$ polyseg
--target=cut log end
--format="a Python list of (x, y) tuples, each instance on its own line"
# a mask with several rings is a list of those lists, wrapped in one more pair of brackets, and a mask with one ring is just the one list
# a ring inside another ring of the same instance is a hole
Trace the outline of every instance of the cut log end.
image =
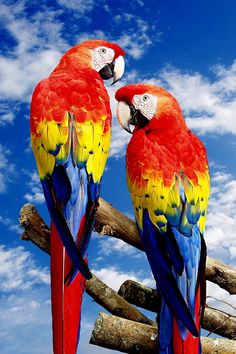
[[(157, 328), (155, 327), (131, 321), (103, 313), (100, 313), (94, 327), (90, 341), (91, 344), (97, 345), (106, 348), (120, 351), (126, 353), (139, 353), (146, 354), (157, 353), (158, 347), (157, 332)], [(236, 341), (223, 339), (219, 338), (215, 339), (204, 337), (201, 338), (202, 348), (202, 354), (231, 354), (236, 353)]]
[(108, 315), (104, 313), (100, 313), (95, 323), (90, 342), (92, 344), (98, 345), (105, 348), (116, 350), (126, 353), (154, 353), (154, 351), (157, 347), (157, 328), (147, 325), (140, 324), (136, 322), (128, 320), (123, 319), (119, 317), (113, 316)]
[[(120, 290), (120, 295), (124, 296), (124, 300), (105, 284), (94, 276), (87, 284), (87, 292), (101, 305), (115, 316), (109, 316), (104, 314), (100, 314), (91, 339), (91, 343), (99, 345), (108, 348), (130, 353), (153, 353), (157, 350), (156, 345), (156, 334), (157, 330), (153, 322), (131, 305), (125, 299), (136, 305), (156, 312), (156, 305), (159, 301), (156, 297), (155, 290), (149, 288), (145, 298), (143, 294), (145, 287), (141, 284), (141, 290), (138, 296), (134, 297), (132, 293), (126, 289)], [(96, 225), (107, 234), (116, 237), (133, 246), (142, 249), (140, 239), (134, 222), (122, 214), (112, 207), (106, 202), (100, 199), (100, 206), (98, 210)], [(22, 207), (20, 215), (20, 220), (21, 226), (25, 229), (21, 237), (22, 239), (31, 241), (45, 252), (50, 254), (49, 242), (50, 230), (38, 213), (35, 207), (31, 204), (27, 204)], [(208, 257), (207, 263), (206, 276), (208, 280), (212, 281), (228, 291), (232, 294), (236, 294), (236, 271), (231, 267), (221, 262)], [(214, 309), (207, 309), (205, 313), (205, 328), (209, 330), (229, 338), (235, 338), (235, 319), (231, 318), (226, 314), (224, 319), (222, 319), (222, 313), (216, 315)], [(236, 353), (235, 341), (231, 340), (213, 339), (203, 338), (203, 353)], [(131, 334), (131, 340), (127, 337), (127, 330)], [(137, 284), (133, 284), (137, 287), (134, 294), (138, 294)], [(149, 307), (145, 307), (145, 301), (147, 302)], [(209, 347), (207, 345), (209, 339)]]

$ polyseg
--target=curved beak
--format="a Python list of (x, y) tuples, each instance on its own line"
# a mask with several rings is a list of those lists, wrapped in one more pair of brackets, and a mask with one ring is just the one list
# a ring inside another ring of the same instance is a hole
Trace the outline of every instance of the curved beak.
[(129, 126), (138, 126), (139, 128), (143, 128), (148, 124), (149, 120), (148, 118), (144, 116), (141, 112), (132, 105), (128, 105), (127, 103), (123, 101), (119, 101), (117, 107), (117, 114), (118, 120), (121, 126), (128, 132), (132, 134), (134, 130), (134, 129)]
[(126, 131), (132, 134), (132, 132), (130, 128), (130, 123), (132, 119), (131, 112), (130, 108), (128, 104), (122, 101), (119, 101), (117, 107), (117, 117), (120, 124)]
[(113, 77), (114, 78), (112, 84), (112, 85), (115, 83), (122, 77), (124, 72), (125, 64), (124, 60), (122, 56), (119, 56), (117, 59), (113, 60), (110, 64), (106, 64), (99, 72), (100, 75), (103, 80), (105, 80), (109, 79)]
[(123, 56), (119, 56), (118, 58), (113, 61), (114, 65), (113, 74), (114, 79), (113, 80), (112, 85), (116, 83), (119, 79), (120, 80), (124, 73), (125, 66), (125, 62)]

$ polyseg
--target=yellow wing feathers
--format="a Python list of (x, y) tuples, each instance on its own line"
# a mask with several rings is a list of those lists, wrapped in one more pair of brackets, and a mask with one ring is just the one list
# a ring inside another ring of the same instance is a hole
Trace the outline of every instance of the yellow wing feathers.
[(41, 180), (48, 175), (51, 175), (56, 163), (63, 164), (68, 160), (72, 148), (73, 152), (73, 159), (78, 166), (86, 166), (87, 172), (92, 175), (95, 183), (99, 182), (103, 173), (109, 150), (110, 134), (110, 130), (105, 129), (105, 125), (104, 120), (96, 122), (90, 120), (82, 123), (74, 120), (73, 115), (65, 111), (64, 118), (61, 122), (43, 120), (38, 124), (36, 134), (31, 135), (33, 149), (35, 154), (38, 168)]
[(197, 174), (198, 179), (198, 183), (194, 183), (188, 179), (185, 175), (175, 173), (171, 181), (166, 185), (161, 177), (159, 173), (150, 172), (149, 175), (146, 170), (145, 177), (138, 181), (132, 180), (131, 175), (127, 175), (128, 184), (138, 223), (140, 228), (142, 228), (143, 210), (147, 208), (151, 221), (164, 233), (166, 230), (168, 220), (172, 226), (175, 226), (180, 229), (183, 233), (188, 234), (191, 230), (193, 225), (197, 223), (201, 232), (203, 232), (205, 227), (206, 214), (210, 188), (209, 185), (209, 176), (207, 172)]
[(86, 167), (88, 174), (92, 174), (95, 183), (99, 182), (103, 173), (105, 166), (109, 150), (110, 140), (110, 131), (104, 132), (104, 121), (84, 123), (82, 124), (75, 121), (74, 138), (75, 144), (74, 148), (75, 160), (78, 164), (86, 164)]

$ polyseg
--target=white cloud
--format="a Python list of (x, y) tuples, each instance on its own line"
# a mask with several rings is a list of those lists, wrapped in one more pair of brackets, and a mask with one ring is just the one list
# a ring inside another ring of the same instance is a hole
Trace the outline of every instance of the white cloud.
[(113, 115), (113, 122), (112, 133), (110, 151), (109, 156), (111, 157), (120, 158), (125, 154), (127, 145), (131, 137), (131, 135), (122, 129), (118, 122), (115, 115), (114, 117)]
[[(140, 17), (135, 15), (131, 13), (122, 13), (122, 15), (115, 15), (114, 19), (116, 23), (122, 25), (125, 21), (126, 27), (125, 31), (121, 32), (121, 36), (116, 38), (117, 43), (121, 45), (125, 50), (131, 56), (135, 59), (139, 59), (153, 42), (159, 40), (161, 34), (157, 32), (154, 24), (149, 23)], [(155, 37), (153, 35), (155, 32)]]
[(50, 306), (49, 279), (49, 275), (48, 268), (38, 267), (35, 262), (31, 254), (22, 247), (7, 247), (0, 244), (0, 332), (1, 352), (12, 354), (17, 351), (20, 354), (35, 354), (48, 353), (51, 346)]
[[(47, 8), (47, 12), (38, 10), (30, 17), (23, 16), (25, 9), (25, 1), (19, 1), (16, 6), (4, 4), (0, 4), (0, 18), (5, 28), (16, 42), (15, 48), (12, 48), (10, 54), (0, 55), (0, 98), (13, 100), (30, 101), (30, 94), (37, 82), (48, 75), (56, 65), (63, 52), (68, 48), (68, 42), (62, 37), (63, 23), (57, 19), (62, 10), (54, 11)], [(130, 27), (124, 34), (121, 30), (120, 36), (114, 36), (114, 41), (122, 45), (130, 55), (138, 59), (151, 44), (151, 26), (141, 18), (130, 14), (124, 14), (123, 18)], [(95, 4), (93, 0), (82, 1), (78, 2), (76, 1), (58, 0), (60, 4), (78, 13), (82, 13), (87, 11), (91, 11)], [(90, 38), (102, 38), (106, 39), (106, 34), (100, 30), (92, 32), (79, 34), (79, 41)], [(2, 117), (2, 122), (12, 122), (14, 116), (9, 113), (5, 113)], [(112, 34), (108, 40), (111, 40)]]
[(54, 47), (61, 48), (68, 44), (63, 40), (62, 35), (63, 23), (57, 20), (57, 16), (62, 12), (48, 9), (46, 12), (39, 8), (30, 17), (26, 16), (25, 1), (18, 1), (18, 6), (8, 4), (0, 4), (0, 17), (3, 21), (5, 28), (16, 41), (17, 43), (14, 54), (21, 54), (31, 50), (32, 54), (36, 49), (49, 48)]
[(151, 278), (144, 278), (143, 279), (142, 274), (135, 272), (124, 272), (115, 267), (111, 266), (104, 268), (102, 268), (99, 270), (94, 269), (92, 270), (96, 276), (104, 282), (109, 286), (116, 291), (117, 291), (123, 282), (128, 279), (136, 281), (148, 286), (154, 286), (154, 280)]
[[(9, 354), (19, 353), (20, 354), (33, 354), (52, 353), (50, 294), (49, 287), (49, 275), (48, 268), (37, 267), (31, 254), (22, 247), (11, 248), (0, 245), (0, 334), (1, 352)], [(89, 344), (90, 335), (93, 328), (93, 322), (98, 313), (92, 313), (93, 319), (89, 323), (86, 318), (91, 315), (91, 305), (83, 310), (81, 336), (79, 347), (82, 352), (87, 353), (101, 353), (106, 352), (101, 348), (96, 348)], [(94, 311), (97, 311), (98, 306), (94, 305)]]
[(33, 203), (40, 204), (44, 203), (45, 200), (44, 195), (42, 191), (42, 187), (40, 181), (38, 173), (35, 170), (32, 174), (31, 172), (29, 176), (30, 177), (30, 181), (27, 184), (30, 189), (30, 192), (26, 193), (24, 196), (24, 197), (28, 202)]
[(1, 215), (0, 216), (0, 223), (4, 225), (9, 231), (19, 234), (21, 234), (22, 231), (17, 223), (16, 223), (11, 219), (7, 217), (5, 217)]
[(138, 6), (139, 4), (142, 8), (144, 6), (144, 2), (141, 0), (137, 0)]
[(115, 94), (117, 90), (121, 87), (126, 85), (129, 81), (129, 76), (126, 75), (126, 78), (118, 82), (113, 86), (106, 84), (106, 88), (107, 88), (110, 99), (110, 103), (112, 114), (112, 132), (110, 149), (109, 156), (110, 157), (120, 158), (121, 157), (125, 154), (127, 145), (131, 137), (131, 135), (124, 130), (119, 124), (116, 116), (116, 112), (117, 102), (115, 98)]
[(221, 288), (217, 285), (211, 282), (207, 281), (207, 304), (218, 309), (220, 309), (235, 316), (236, 316), (236, 295), (230, 295), (228, 292)]
[(0, 295), (1, 299), (0, 304), (0, 339), (2, 352), (10, 354), (17, 352), (20, 354), (39, 354), (43, 352), (47, 352), (51, 345), (50, 311), (49, 276), (47, 268), (37, 267), (31, 254), (22, 247), (11, 248), (0, 245)]
[(41, 268), (36, 266), (31, 254), (22, 247), (10, 248), (0, 245), (0, 288), (1, 292), (10, 292), (14, 290), (21, 290), (33, 288), (36, 284), (49, 284), (49, 273), (47, 268)]
[(19, 353), (20, 354), (34, 354), (49, 353), (52, 346), (51, 339), (50, 301), (49, 303), (48, 299), (50, 296), (48, 289), (36, 289), (38, 290), (33, 292), (26, 290), (21, 292), (13, 293), (8, 296), (2, 296), (0, 303), (0, 332), (1, 352), (9, 354)]
[(82, 15), (88, 12), (92, 11), (93, 8), (95, 4), (94, 0), (79, 0), (81, 1), (75, 0), (58, 0), (58, 4), (61, 5)]
[(0, 145), (0, 193), (2, 193), (6, 192), (8, 183), (10, 183), (14, 174), (15, 170), (15, 166), (11, 161), (11, 154), (9, 150), (5, 148), (1, 143)]
[(92, 32), (82, 32), (78, 35), (78, 39), (77, 41), (78, 43), (81, 42), (92, 39), (99, 39), (108, 40), (106, 33), (101, 30), (95, 30)]
[(131, 136), (122, 129), (119, 125), (116, 116), (116, 107), (117, 103), (114, 97), (116, 91), (119, 87), (124, 86), (128, 83), (144, 82), (152, 84), (161, 85), (172, 93), (177, 99), (182, 109), (188, 125), (191, 129), (195, 129), (199, 134), (222, 134), (229, 133), (236, 134), (236, 103), (235, 99), (236, 91), (235, 77), (236, 69), (236, 59), (230, 67), (218, 66), (214, 67), (214, 73), (217, 69), (215, 80), (211, 81), (198, 73), (185, 73), (175, 68), (168, 67), (156, 74), (156, 77), (151, 77), (143, 76), (135, 71), (130, 72), (125, 78), (114, 87), (107, 87), (111, 100), (111, 107), (113, 115), (113, 131), (110, 152), (110, 156), (118, 158), (125, 154), (127, 144)]
[(230, 67), (226, 67), (219, 65), (214, 67), (215, 79), (210, 81), (210, 80), (198, 73), (186, 73), (174, 68), (167, 68), (161, 71), (155, 80), (157, 81), (172, 92), (178, 100), (183, 111), (187, 122), (190, 128), (197, 130), (199, 133), (204, 134), (208, 133), (221, 134), (229, 133), (236, 134), (236, 103), (235, 99), (236, 91), (235, 77), (236, 71), (236, 59)]
[[(29, 101), (31, 92), (38, 81), (47, 76), (55, 66), (61, 55), (61, 50), (64, 50), (68, 45), (62, 38), (61, 33), (63, 24), (56, 20), (57, 12), (48, 10), (47, 13), (39, 11), (32, 15), (30, 19), (22, 16), (24, 8), (24, 2), (20, 1), (15, 8), (15, 5), (0, 4), (0, 19), (8, 32), (16, 42), (15, 48), (11, 50), (11, 54), (0, 55), (0, 99), (5, 99), (25, 101)], [(4, 119), (12, 119), (8, 114)]]
[(9, 99), (14, 100), (29, 101), (33, 88), (37, 83), (39, 81), (50, 73), (57, 63), (61, 55), (60, 52), (54, 49), (45, 49), (40, 52), (34, 53), (25, 52), (17, 56), (13, 59), (7, 57), (1, 56), (0, 59), (0, 95), (1, 99)]
[(211, 182), (212, 184), (211, 195), (209, 205), (209, 211), (207, 217), (206, 237), (205, 235), (208, 248), (208, 254), (216, 258), (232, 263), (236, 261), (236, 240), (235, 236), (236, 224), (236, 180), (229, 174), (222, 172), (218, 172), (212, 176)]
[[(115, 34), (109, 33), (109, 36), (104, 32), (99, 29), (92, 32), (84, 32), (79, 35), (79, 41), (90, 39), (103, 39), (111, 41), (116, 43), (122, 47), (128, 55), (135, 59), (141, 58), (154, 41), (158, 41), (160, 37), (160, 33), (156, 29), (154, 24), (150, 24), (146, 21), (140, 17), (130, 13), (122, 13), (122, 15), (116, 15), (113, 19), (116, 23), (116, 25), (121, 27), (121, 30), (119, 31)], [(124, 24), (125, 22), (125, 30), (122, 30)], [(152, 34), (155, 33), (155, 36)], [(116, 34), (119, 33), (119, 35)]]
[(104, 256), (104, 249), (106, 250), (105, 253), (106, 256), (114, 255), (117, 257), (126, 256), (130, 257), (135, 258), (143, 257), (143, 252), (130, 245), (119, 239), (113, 237), (107, 236), (97, 236), (98, 240), (98, 246), (99, 248), (98, 253), (98, 257), (101, 256), (105, 257)]
[(15, 118), (14, 114), (12, 112), (8, 112), (4, 110), (5, 111), (1, 111), (0, 120), (0, 124), (1, 126), (6, 124), (9, 123), (13, 123), (13, 122)]

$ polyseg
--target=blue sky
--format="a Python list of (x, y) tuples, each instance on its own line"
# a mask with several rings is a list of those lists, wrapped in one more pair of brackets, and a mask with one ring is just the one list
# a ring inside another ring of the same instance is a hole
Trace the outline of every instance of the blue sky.
[[(207, 223), (206, 236), (209, 254), (236, 266), (236, 239), (234, 235), (236, 227), (236, 71), (236, 5), (234, 0), (182, 1), (166, 0), (152, 1), (136, 0), (124, 1), (88, 0), (20, 1), (2, 0), (0, 6), (0, 36), (1, 40), (0, 59), (0, 206), (0, 352), (6, 354), (34, 354), (51, 353), (50, 295), (49, 288), (49, 258), (33, 245), (19, 240), (18, 216), (20, 207), (27, 202), (34, 203), (48, 222), (49, 220), (37, 174), (29, 139), (29, 107), (32, 91), (37, 82), (48, 75), (56, 65), (61, 55), (70, 47), (88, 38), (105, 39), (119, 43), (126, 51), (126, 70), (123, 80), (114, 87), (107, 85), (110, 96), (114, 119), (112, 144), (109, 159), (103, 181), (102, 196), (123, 212), (132, 217), (133, 213), (125, 181), (124, 156), (129, 137), (116, 123), (114, 93), (119, 87), (132, 82), (153, 82), (163, 86), (174, 94), (180, 103), (189, 127), (195, 131), (206, 144), (211, 169), (212, 191)], [(154, 284), (144, 255), (119, 241), (94, 235), (89, 252), (90, 266), (97, 275), (115, 289), (127, 278), (139, 280), (148, 285)], [(81, 334), (81, 353), (104, 353), (109, 351), (87, 344), (99, 308), (86, 294), (83, 311), (83, 328)], [(216, 286), (208, 284), (208, 294), (235, 304), (236, 300)]]

